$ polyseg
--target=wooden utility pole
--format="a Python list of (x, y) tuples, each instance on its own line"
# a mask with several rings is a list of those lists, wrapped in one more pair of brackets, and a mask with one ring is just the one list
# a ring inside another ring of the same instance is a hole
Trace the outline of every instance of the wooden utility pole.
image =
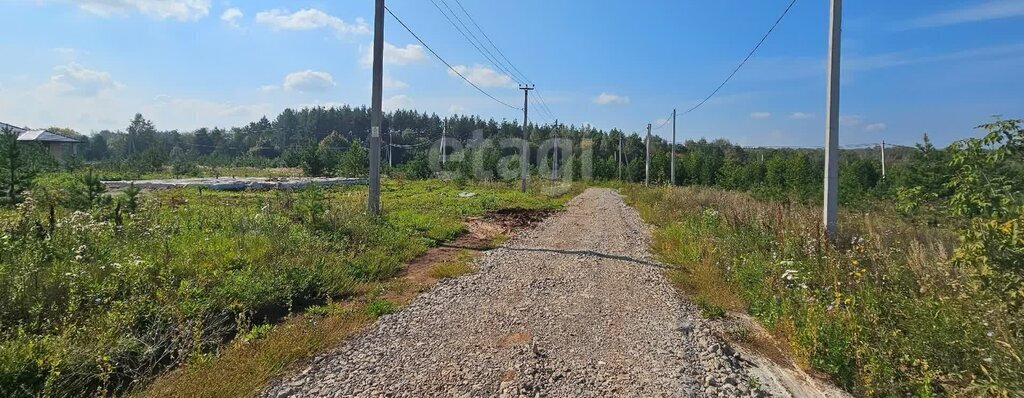
[(647, 126), (646, 146), (645, 169), (645, 186), (649, 186), (650, 180), (650, 171), (651, 149), (651, 135), (652, 125), (649, 123)]
[(826, 236), (831, 240), (835, 240), (837, 236), (838, 181), (839, 133), (841, 38), (842, 0), (831, 0), (828, 73), (826, 127), (824, 193), (823, 217)]
[(670, 175), (671, 180), (670, 182), (670, 186), (675, 186), (676, 184), (675, 163), (676, 165), (676, 122), (677, 114), (674, 108), (672, 116), (672, 146), (671, 151), (670, 170), (671, 168)]
[(374, 25), (372, 98), (371, 129), (369, 141), (369, 177), (368, 210), (370, 214), (376, 215), (380, 213), (380, 155), (382, 115), (383, 54), (384, 48), (384, 20), (385, 4), (384, 0), (376, 0)]
[(523, 140), (521, 158), (521, 192), (526, 192), (528, 175), (529, 171), (528, 166), (529, 143), (528, 116), (528, 97), (529, 91), (534, 90), (534, 86), (526, 84), (525, 85), (521, 84), (520, 88), (524, 93), (524, 105), (523, 110), (524, 114), (523, 133)]

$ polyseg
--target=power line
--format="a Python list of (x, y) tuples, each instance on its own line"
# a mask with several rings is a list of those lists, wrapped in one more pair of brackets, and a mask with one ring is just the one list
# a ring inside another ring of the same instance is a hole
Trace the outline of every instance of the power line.
[(536, 92), (535, 92), (538, 102), (540, 106), (540, 109), (553, 119), (558, 120), (557, 116), (555, 116), (542, 97), (539, 92)]
[[(469, 34), (484, 50), (488, 54), (481, 54), (486, 57), (490, 55), (488, 58), (494, 66), (511, 77), (519, 83), (533, 83), (501, 50), (487, 34), (463, 5), (460, 0), (455, 0), (458, 7), (480, 34), (494, 50), (494, 52), (490, 52), (487, 45), (483, 43), (461, 19), (448, 4), (446, 0), (438, 0), (445, 6)], [(554, 120), (559, 119), (550, 108), (547, 103), (539, 92), (535, 92), (538, 107), (537, 108), (547, 116)]]
[[(551, 120), (549, 120), (547, 116), (546, 117), (543, 113), (539, 115), (538, 116), (547, 124), (551, 124)], [(540, 107), (539, 104), (535, 98), (534, 99), (530, 99), (530, 102), (543, 112), (543, 107)]]
[(792, 0), (782, 14), (756, 45), (743, 60), (721, 84), (709, 95), (695, 106), (684, 112), (680, 115), (686, 115), (698, 109), (718, 93), (738, 72), (749, 60), (762, 45), (778, 26), (795, 4), (797, 0)]
[[(439, 0), (451, 14), (451, 16), (442, 9), (435, 0), (430, 0), (435, 7), (456, 30), (494, 67), (503, 73), (511, 77), (512, 74), (497, 63), (494, 57), (486, 47), (481, 48), (483, 45), (469, 29), (465, 24), (444, 0)], [(463, 26), (460, 29), (459, 25)], [(455, 20), (452, 19), (454, 16)]]
[(449, 68), (454, 73), (481, 93), (498, 103), (514, 110), (523, 110), (500, 100), (491, 94), (481, 88), (455, 69), (450, 63), (445, 60), (427, 44), (400, 19), (389, 7), (385, 7), (385, 10), (422, 45), (435, 57)]
[(659, 126), (654, 128), (654, 130), (658, 130), (664, 127), (671, 121), (672, 113), (670, 113)]
[(471, 22), (477, 29), (479, 31), (510, 67), (518, 73), (519, 77), (527, 83), (533, 84), (533, 82), (524, 75), (505, 55), (494, 43), (486, 33), (479, 25), (462, 4), (460, 0), (455, 0), (460, 9), (465, 13)]
[[(497, 68), (520, 84), (524, 83), (521, 79), (517, 78), (515, 74), (501, 62), (498, 58), (477, 36), (449, 5), (446, 0), (439, 0), (451, 14), (472, 38), (475, 42), (479, 44), (486, 53), (485, 57)], [(469, 17), (468, 13), (465, 14)], [(465, 12), (464, 7), (463, 10)]]

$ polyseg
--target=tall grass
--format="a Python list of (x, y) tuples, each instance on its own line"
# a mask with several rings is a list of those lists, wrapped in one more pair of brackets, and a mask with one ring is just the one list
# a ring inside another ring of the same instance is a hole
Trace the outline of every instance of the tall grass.
[(676, 265), (672, 278), (700, 300), (720, 307), (747, 311), (774, 332), (802, 365), (826, 372), (838, 385), (859, 396), (1020, 396), (1024, 390), (1024, 366), (1021, 361), (1020, 331), (1008, 330), (1006, 306), (991, 305), (1000, 296), (982, 289), (969, 271), (952, 267), (947, 261), (957, 239), (950, 231), (910, 224), (887, 212), (843, 213), (839, 245), (826, 244), (821, 236), (821, 208), (758, 201), (746, 194), (703, 188), (646, 188), (631, 186), (623, 190), (645, 220), (656, 225), (654, 249), (666, 262)]
[[(141, 385), (163, 371), (186, 363), (201, 364), (232, 339), (260, 337), (265, 327), (307, 307), (362, 293), (359, 286), (394, 277), (406, 262), (438, 242), (455, 236), (464, 230), (463, 217), (507, 207), (555, 208), (567, 199), (542, 195), (538, 186), (525, 195), (502, 183), (461, 187), (438, 181), (409, 182), (387, 181), (383, 195), (385, 213), (378, 218), (364, 213), (365, 190), (361, 188), (310, 189), (298, 192), (263, 192), (231, 193), (190, 190), (159, 191), (147, 196), (138, 212), (130, 213), (111, 201), (80, 211), (55, 207), (53, 213), (30, 196), (16, 208), (0, 210), (0, 396), (71, 395), (115, 395)], [(464, 199), (457, 194), (470, 189), (478, 195)], [(301, 348), (296, 355), (312, 352)]]

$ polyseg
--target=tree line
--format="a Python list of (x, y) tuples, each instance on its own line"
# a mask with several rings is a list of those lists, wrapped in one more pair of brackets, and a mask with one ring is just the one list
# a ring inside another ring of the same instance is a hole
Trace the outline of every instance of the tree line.
[[(270, 121), (266, 116), (239, 128), (201, 128), (193, 131), (161, 130), (139, 113), (121, 131), (104, 130), (87, 137), (67, 129), (50, 129), (60, 133), (75, 136), (83, 141), (77, 156), (64, 162), (64, 168), (80, 167), (84, 161), (101, 170), (117, 170), (128, 177), (169, 168), (175, 176), (195, 175), (197, 165), (211, 166), (300, 167), (310, 176), (362, 176), (367, 168), (366, 136), (370, 128), (370, 108), (343, 106), (286, 109)], [(813, 201), (822, 196), (823, 151), (812, 149), (747, 148), (722, 140), (686, 140), (676, 145), (676, 181), (670, 181), (671, 143), (656, 135), (651, 142), (650, 180), (652, 184), (698, 185), (750, 191), (767, 198)], [(475, 116), (455, 115), (447, 117), (407, 110), (386, 113), (383, 123), (385, 151), (391, 143), (390, 160), (384, 155), (385, 172), (412, 178), (429, 178), (436, 174), (430, 165), (437, 162), (436, 143), (445, 131), (449, 140), (467, 144), (451, 153), (443, 169), (457, 172), (465, 178), (518, 178), (506, 170), (518, 170), (518, 149), (498, 145), (501, 140), (521, 138), (523, 129), (519, 121), (485, 119)], [(532, 175), (553, 176), (549, 169), (556, 162), (579, 178), (584, 155), (593, 165), (590, 177), (601, 181), (622, 180), (630, 182), (645, 182), (645, 137), (639, 133), (557, 124), (531, 125), (529, 131), (530, 154), (536, 154), (546, 139), (561, 138), (571, 142), (572, 150), (542, 157), (528, 156)], [(883, 179), (879, 148), (843, 151), (840, 170), (841, 202), (852, 205), (879, 195), (894, 196), (898, 188), (926, 187), (921, 193), (938, 197), (949, 193), (942, 187), (950, 155), (947, 150), (936, 148), (926, 137), (916, 148), (893, 148), (887, 151), (888, 177)], [(9, 197), (25, 185), (25, 172), (2, 176)], [(58, 168), (55, 163), (40, 164), (38, 155), (19, 155), (38, 170)], [(511, 164), (501, 165), (501, 158), (512, 159)], [(25, 169), (16, 164), (5, 169)]]

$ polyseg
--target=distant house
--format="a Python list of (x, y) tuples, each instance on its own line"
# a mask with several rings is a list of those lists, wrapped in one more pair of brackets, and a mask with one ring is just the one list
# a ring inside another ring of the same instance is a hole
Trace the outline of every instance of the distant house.
[(68, 155), (72, 155), (76, 153), (75, 144), (82, 143), (79, 140), (45, 130), (30, 130), (22, 133), (17, 137), (17, 141), (26, 142), (37, 142), (45, 146), (50, 154), (56, 159), (63, 159)]
[(30, 130), (28, 127), (20, 127), (6, 123), (0, 121), (0, 131), (4, 131), (8, 129), (12, 130), (16, 134), (20, 135)]
[(77, 139), (73, 138), (46, 130), (34, 130), (27, 127), (20, 127), (6, 123), (0, 121), (0, 131), (12, 130), (17, 136), (16, 140), (20, 142), (37, 142), (44, 146), (47, 150), (55, 159), (60, 160), (64, 159), (68, 155), (72, 155), (76, 153), (76, 149), (75, 144), (83, 143)]

